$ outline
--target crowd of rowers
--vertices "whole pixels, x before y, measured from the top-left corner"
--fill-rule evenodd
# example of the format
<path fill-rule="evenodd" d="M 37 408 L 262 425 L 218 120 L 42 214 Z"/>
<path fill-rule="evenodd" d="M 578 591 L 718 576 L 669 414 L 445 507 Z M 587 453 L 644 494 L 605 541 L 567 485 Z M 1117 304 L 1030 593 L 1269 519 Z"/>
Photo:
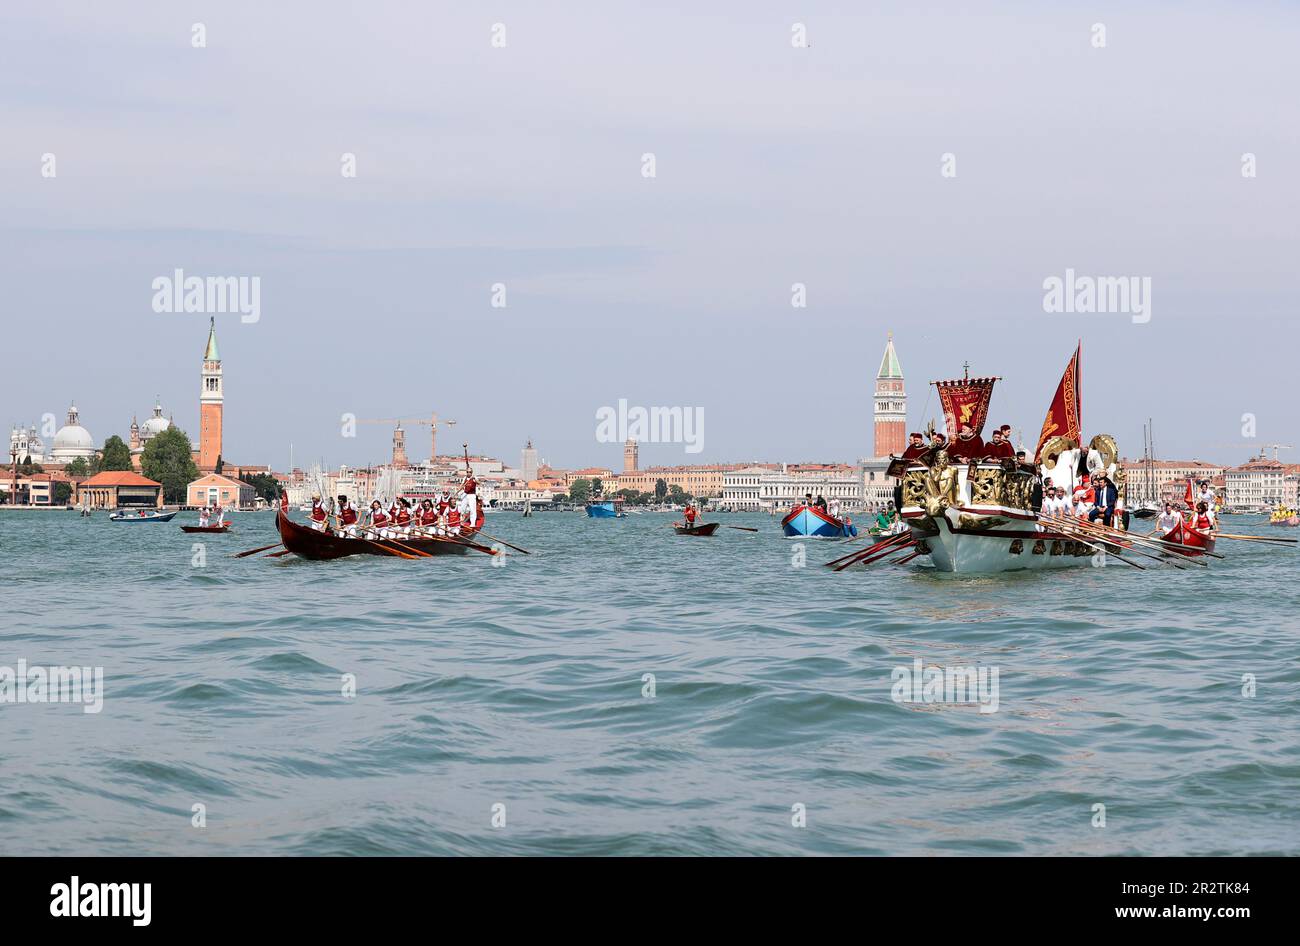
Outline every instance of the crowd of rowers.
<path fill-rule="evenodd" d="M 1038 477 L 1031 499 L 1031 505 L 1035 512 L 1051 516 L 1083 519 L 1128 529 L 1130 513 L 1120 508 L 1119 488 L 1102 470 L 1091 474 L 1082 469 L 1072 492 L 1043 479 L 1041 465 L 1029 461 L 1024 450 L 1017 451 L 1011 442 L 1011 425 L 1003 425 L 992 432 L 990 441 L 985 443 L 969 424 L 962 424 L 956 439 L 950 443 L 945 434 L 935 431 L 928 446 L 922 433 L 911 432 L 902 459 L 930 465 L 942 450 L 951 461 L 978 462 L 999 462 L 1010 469 L 1006 461 Z M 1190 495 L 1186 510 L 1180 503 L 1166 502 L 1156 522 L 1156 531 L 1168 535 L 1181 524 L 1208 536 L 1217 525 L 1215 514 L 1216 496 L 1208 481 L 1201 480 Z M 901 484 L 896 490 L 895 502 L 901 504 Z"/>
<path fill-rule="evenodd" d="M 476 480 L 468 476 L 457 493 L 444 491 L 414 503 L 406 497 L 397 497 L 386 510 L 380 500 L 373 500 L 363 515 L 359 514 L 346 495 L 339 495 L 334 510 L 327 510 L 318 495 L 313 496 L 309 518 L 314 529 L 347 538 L 388 539 L 396 540 L 456 536 L 480 529 L 484 518 L 482 501 L 477 493 Z"/>

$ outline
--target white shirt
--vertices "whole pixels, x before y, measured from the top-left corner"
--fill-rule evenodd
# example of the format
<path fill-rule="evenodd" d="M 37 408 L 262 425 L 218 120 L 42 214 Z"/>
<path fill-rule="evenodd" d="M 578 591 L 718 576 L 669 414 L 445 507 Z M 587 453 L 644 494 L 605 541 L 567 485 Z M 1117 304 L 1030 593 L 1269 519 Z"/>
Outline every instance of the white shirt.
<path fill-rule="evenodd" d="M 1158 528 L 1165 532 L 1167 532 L 1175 527 L 1181 520 L 1181 516 L 1175 511 L 1163 513 L 1159 516 L 1157 522 Z"/>

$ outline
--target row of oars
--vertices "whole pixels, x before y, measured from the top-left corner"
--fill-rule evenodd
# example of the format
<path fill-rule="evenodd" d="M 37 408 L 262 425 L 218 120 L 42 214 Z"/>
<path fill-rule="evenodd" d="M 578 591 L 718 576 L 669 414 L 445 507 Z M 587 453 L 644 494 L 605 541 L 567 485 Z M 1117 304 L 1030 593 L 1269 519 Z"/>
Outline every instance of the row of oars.
<path fill-rule="evenodd" d="M 826 563 L 826 567 L 832 567 L 837 572 L 859 564 L 868 565 L 881 561 L 898 552 L 915 549 L 916 539 L 909 530 L 889 536 L 862 550 L 859 550 Z M 923 553 L 917 551 L 911 551 L 902 558 L 893 560 L 895 564 L 902 564 Z"/>
<path fill-rule="evenodd" d="M 371 533 L 377 535 L 377 539 L 359 538 L 352 540 L 366 542 L 387 554 L 408 559 L 433 557 L 431 553 L 387 537 L 379 536 L 376 527 L 361 527 L 360 533 Z M 410 537 L 447 542 L 468 547 L 486 554 L 495 555 L 500 554 L 499 550 L 487 547 L 460 537 L 434 535 L 416 527 L 414 531 L 419 534 Z M 476 530 L 474 535 L 483 537 L 523 554 L 533 554 L 527 550 L 514 545 L 481 530 Z M 283 544 L 279 542 L 238 553 L 232 557 L 241 558 L 278 548 Z M 274 552 L 266 557 L 279 557 L 289 554 L 288 550 Z"/>

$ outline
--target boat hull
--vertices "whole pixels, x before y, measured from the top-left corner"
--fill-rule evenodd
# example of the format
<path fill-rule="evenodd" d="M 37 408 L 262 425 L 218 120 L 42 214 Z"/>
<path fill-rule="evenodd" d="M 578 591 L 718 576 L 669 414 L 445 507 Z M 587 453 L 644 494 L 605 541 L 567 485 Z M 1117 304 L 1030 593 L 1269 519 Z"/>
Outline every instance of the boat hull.
<path fill-rule="evenodd" d="M 918 543 L 917 548 L 938 571 L 962 574 L 990 574 L 1015 571 L 1054 569 L 1099 563 L 1097 550 L 1085 543 L 1052 530 L 1039 532 L 1033 520 L 1003 521 L 987 526 L 969 516 L 964 525 L 958 512 L 951 517 L 945 514 L 931 518 L 916 518 L 909 520 L 909 527 Z"/>
<path fill-rule="evenodd" d="M 591 518 L 618 518 L 622 517 L 622 503 L 617 501 L 600 501 L 586 504 L 586 509 L 587 515 Z"/>
<path fill-rule="evenodd" d="M 812 507 L 798 507 L 782 519 L 781 527 L 786 537 L 824 537 L 833 538 L 857 536 L 858 529 L 846 520 L 841 520 Z"/>
<path fill-rule="evenodd" d="M 180 526 L 182 532 L 191 534 L 196 533 L 225 533 L 230 531 L 230 527 L 226 525 L 218 527 L 210 526 L 205 527 L 201 526 Z"/>
<path fill-rule="evenodd" d="M 719 527 L 719 523 L 714 522 L 690 527 L 675 525 L 675 530 L 678 535 L 699 536 L 713 536 Z"/>
<path fill-rule="evenodd" d="M 303 558 L 311 560 L 330 560 L 358 555 L 393 557 L 392 551 L 409 553 L 412 548 L 431 555 L 464 555 L 476 550 L 473 545 L 448 539 L 431 539 L 411 538 L 398 541 L 386 540 L 367 540 L 348 538 L 320 531 L 292 521 L 283 509 L 277 513 L 277 529 L 286 550 Z M 471 534 L 460 536 L 461 540 L 473 539 Z"/>
<path fill-rule="evenodd" d="M 162 522 L 169 522 L 178 513 L 174 512 L 155 515 L 139 516 L 110 516 L 109 519 L 114 522 L 131 523 Z"/>

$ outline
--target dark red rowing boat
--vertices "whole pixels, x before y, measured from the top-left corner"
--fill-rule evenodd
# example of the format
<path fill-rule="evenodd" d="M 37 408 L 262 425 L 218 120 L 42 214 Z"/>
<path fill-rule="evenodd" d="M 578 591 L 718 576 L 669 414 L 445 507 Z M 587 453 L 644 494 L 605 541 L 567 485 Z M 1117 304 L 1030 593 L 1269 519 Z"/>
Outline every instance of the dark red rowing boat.
<path fill-rule="evenodd" d="M 712 536 L 719 527 L 719 523 L 714 522 L 689 527 L 680 525 L 674 525 L 675 531 L 678 535 L 704 536 Z"/>
<path fill-rule="evenodd" d="M 373 555 L 389 557 L 401 557 L 398 552 L 410 558 L 410 550 L 414 549 L 430 555 L 463 555 L 473 551 L 491 553 L 492 549 L 468 540 L 466 533 L 458 537 L 434 538 L 410 538 L 399 540 L 347 538 L 293 522 L 288 515 L 286 495 L 277 512 L 277 528 L 285 549 L 303 558 L 314 560 L 329 560 L 356 555 Z"/>
<path fill-rule="evenodd" d="M 229 524 L 224 524 L 220 526 L 180 526 L 181 530 L 186 533 L 224 533 L 229 531 Z"/>
<path fill-rule="evenodd" d="M 1185 521 L 1181 521 L 1163 535 L 1163 541 L 1181 547 L 1176 549 L 1167 549 L 1167 554 L 1194 557 L 1200 556 L 1204 552 L 1214 552 L 1215 540 L 1212 534 L 1208 536 L 1192 528 Z"/>

